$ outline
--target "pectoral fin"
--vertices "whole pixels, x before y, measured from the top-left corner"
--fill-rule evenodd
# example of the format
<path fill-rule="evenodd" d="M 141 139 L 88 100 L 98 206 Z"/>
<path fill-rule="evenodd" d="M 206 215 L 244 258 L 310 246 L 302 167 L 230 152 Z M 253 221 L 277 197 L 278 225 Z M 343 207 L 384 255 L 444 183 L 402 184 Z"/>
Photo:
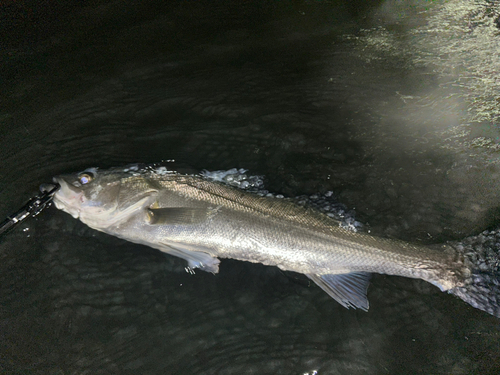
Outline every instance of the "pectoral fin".
<path fill-rule="evenodd" d="M 203 222 L 208 218 L 209 210 L 205 208 L 177 207 L 172 207 L 168 208 L 147 208 L 147 212 L 150 225 L 185 225 L 198 224 Z"/>
<path fill-rule="evenodd" d="M 367 297 L 367 291 L 371 274 L 363 272 L 354 272 L 356 273 L 319 275 L 313 274 L 306 275 L 328 294 L 343 306 L 347 308 L 359 308 L 368 312 L 369 304 Z"/>

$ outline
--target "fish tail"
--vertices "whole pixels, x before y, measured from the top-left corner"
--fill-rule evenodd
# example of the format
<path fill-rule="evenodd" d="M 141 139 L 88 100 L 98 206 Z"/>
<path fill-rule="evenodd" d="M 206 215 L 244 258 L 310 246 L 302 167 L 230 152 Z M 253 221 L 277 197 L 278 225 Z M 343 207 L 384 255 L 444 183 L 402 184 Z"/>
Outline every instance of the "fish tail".
<path fill-rule="evenodd" d="M 500 275 L 498 272 L 492 273 L 481 271 L 471 272 L 470 277 L 467 277 L 462 286 L 456 287 L 449 290 L 450 293 L 460 298 L 474 307 L 497 317 L 500 318 Z"/>
<path fill-rule="evenodd" d="M 453 246 L 462 257 L 463 263 L 469 271 L 464 274 L 462 283 L 449 290 L 450 293 L 460 298 L 474 307 L 500 318 L 500 248 L 498 244 L 500 237 L 500 229 L 493 231 L 485 231 L 479 235 L 470 237 Z"/>

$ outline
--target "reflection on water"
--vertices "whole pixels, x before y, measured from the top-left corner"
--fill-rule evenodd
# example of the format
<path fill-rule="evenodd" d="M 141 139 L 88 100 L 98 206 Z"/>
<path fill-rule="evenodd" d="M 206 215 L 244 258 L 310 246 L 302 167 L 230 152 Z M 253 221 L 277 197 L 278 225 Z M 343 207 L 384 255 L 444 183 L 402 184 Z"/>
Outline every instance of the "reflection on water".
<path fill-rule="evenodd" d="M 493 51 L 499 50 L 500 33 L 494 21 L 499 13 L 491 1 L 455 1 L 442 2 L 408 1 L 301 3 L 170 3 L 168 7 L 151 0 L 140 6 L 99 2 L 91 6 L 59 7 L 60 20 L 38 12 L 40 21 L 2 41 L 3 109 L 1 116 L 0 214 L 5 215 L 17 209 L 36 189 L 54 175 L 95 166 L 106 167 L 171 159 L 193 170 L 243 168 L 264 176 L 269 190 L 291 196 L 331 191 L 377 234 L 421 242 L 435 242 L 463 238 L 498 223 L 498 72 L 500 63 Z M 219 275 L 185 273 L 183 261 L 91 231 L 65 214 L 51 209 L 0 240 L 0 370 L 60 373 L 299 373 L 499 373 L 497 320 L 420 281 L 380 276 L 374 278 L 369 291 L 370 313 L 344 310 L 317 288 L 298 277 L 269 267 L 223 260 Z M 29 11 L 9 8 L 30 19 Z M 14 25 L 14 18 L 5 17 L 3 25 Z"/>

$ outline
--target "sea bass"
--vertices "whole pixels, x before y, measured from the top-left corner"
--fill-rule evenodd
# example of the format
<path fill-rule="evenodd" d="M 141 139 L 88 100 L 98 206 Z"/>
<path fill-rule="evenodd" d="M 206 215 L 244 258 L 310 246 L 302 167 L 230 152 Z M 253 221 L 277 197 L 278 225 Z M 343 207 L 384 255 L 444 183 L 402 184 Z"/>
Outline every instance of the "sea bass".
<path fill-rule="evenodd" d="M 218 273 L 220 258 L 229 258 L 268 265 L 304 274 L 344 307 L 368 310 L 367 292 L 370 275 L 376 273 L 422 279 L 461 298 L 473 306 L 500 318 L 499 296 L 500 288 L 497 276 L 478 268 L 449 246 L 443 244 L 441 248 L 427 247 L 351 231 L 340 226 L 339 222 L 312 208 L 300 206 L 291 200 L 264 197 L 197 175 L 188 175 L 162 169 L 117 168 L 104 171 L 92 167 L 80 173 L 55 177 L 54 181 L 61 185 L 54 197 L 55 205 L 92 228 L 132 242 L 146 245 L 186 260 L 189 267 Z"/>

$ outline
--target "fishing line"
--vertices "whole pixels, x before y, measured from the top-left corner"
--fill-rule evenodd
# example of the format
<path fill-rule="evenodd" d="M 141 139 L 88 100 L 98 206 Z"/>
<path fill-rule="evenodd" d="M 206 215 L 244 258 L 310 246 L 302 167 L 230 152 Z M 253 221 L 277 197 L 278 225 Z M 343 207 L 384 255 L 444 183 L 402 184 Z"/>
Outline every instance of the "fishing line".
<path fill-rule="evenodd" d="M 4 234 L 28 218 L 36 216 L 47 207 L 51 205 L 54 194 L 61 186 L 57 184 L 43 184 L 40 188 L 40 193 L 35 196 L 26 202 L 26 204 L 20 209 L 13 214 L 8 216 L 4 221 L 0 223 L 0 235 Z"/>

